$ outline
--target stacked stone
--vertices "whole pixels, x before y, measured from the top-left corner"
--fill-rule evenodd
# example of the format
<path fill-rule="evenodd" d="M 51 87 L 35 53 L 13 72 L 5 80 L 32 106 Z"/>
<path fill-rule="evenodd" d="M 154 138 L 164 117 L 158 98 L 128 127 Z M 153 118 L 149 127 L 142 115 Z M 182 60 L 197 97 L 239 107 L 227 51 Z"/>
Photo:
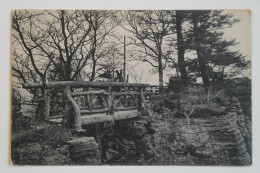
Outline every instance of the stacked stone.
<path fill-rule="evenodd" d="M 69 146 L 69 148 L 71 159 L 75 164 L 84 165 L 90 164 L 91 165 L 100 164 L 99 150 L 99 146 L 93 137 L 81 137 L 79 138 L 78 138 L 68 141 L 67 142 Z"/>
<path fill-rule="evenodd" d="M 137 161 L 142 157 L 142 153 L 147 151 L 146 150 L 147 148 L 146 144 L 149 139 L 150 142 L 151 134 L 149 134 L 148 123 L 149 125 L 149 117 L 142 117 L 139 119 L 129 120 L 128 123 L 128 128 L 129 130 L 124 136 L 128 138 L 123 138 L 120 142 L 120 152 L 127 161 L 127 164 L 139 164 Z"/>
<path fill-rule="evenodd" d="M 237 115 L 236 119 L 237 124 L 236 124 L 238 135 L 235 135 L 240 139 L 236 144 L 231 147 L 231 151 L 235 151 L 233 157 L 234 155 L 234 161 L 239 164 L 246 165 L 252 164 L 251 163 L 251 139 L 252 141 L 251 134 L 251 130 L 250 126 L 251 126 L 247 120 L 248 117 L 246 116 L 245 115 L 242 110 L 239 102 L 237 98 L 236 97 L 232 97 L 231 100 L 231 108 L 230 112 L 232 112 L 236 114 Z M 231 152 L 230 152 L 231 154 L 233 153 Z"/>
<path fill-rule="evenodd" d="M 222 115 L 214 116 L 214 114 L 205 118 L 202 114 L 201 117 L 191 118 L 191 123 L 189 128 L 186 119 L 176 119 L 173 123 L 173 132 L 178 140 L 178 144 L 183 143 L 185 147 L 181 150 L 187 149 L 194 161 L 189 164 L 228 165 L 250 165 L 251 163 L 250 151 L 251 145 L 251 130 L 246 119 L 246 117 L 241 109 L 238 101 L 235 97 L 231 97 L 226 104 L 226 113 Z M 192 151 L 189 149 L 192 148 Z"/>

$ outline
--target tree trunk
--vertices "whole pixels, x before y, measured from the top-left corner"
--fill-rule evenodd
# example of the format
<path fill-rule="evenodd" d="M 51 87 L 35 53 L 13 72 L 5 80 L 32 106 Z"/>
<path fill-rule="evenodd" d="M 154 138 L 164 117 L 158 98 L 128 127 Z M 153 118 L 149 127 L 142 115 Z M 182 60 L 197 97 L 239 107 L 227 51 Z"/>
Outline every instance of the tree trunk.
<path fill-rule="evenodd" d="M 207 73 L 207 69 L 205 59 L 203 54 L 201 48 L 197 48 L 199 49 L 196 49 L 197 54 L 199 63 L 199 69 L 201 73 L 201 75 L 203 82 L 204 87 L 208 88 L 210 84 L 209 79 Z"/>
<path fill-rule="evenodd" d="M 184 82 L 184 84 L 187 80 L 187 74 L 185 66 L 185 61 L 184 57 L 185 51 L 184 42 L 182 34 L 182 11 L 178 11 L 177 9 L 176 14 L 176 22 L 177 38 L 177 42 L 178 58 L 178 63 L 179 69 L 181 76 L 182 82 Z"/>
<path fill-rule="evenodd" d="M 49 89 L 43 89 L 43 93 L 44 103 L 44 120 L 48 120 L 50 117 L 49 113 L 50 109 L 50 99 L 49 92 L 48 94 Z"/>
<path fill-rule="evenodd" d="M 93 81 L 95 78 L 96 66 L 96 62 L 93 58 L 93 63 L 92 72 L 91 76 L 90 81 Z"/>
<path fill-rule="evenodd" d="M 205 55 L 203 53 L 203 49 L 200 44 L 201 41 L 199 31 L 200 33 L 198 26 L 198 17 L 195 12 L 194 14 L 193 12 L 193 19 L 194 31 L 195 47 L 197 54 L 199 65 L 199 71 L 200 71 L 203 82 L 203 84 L 205 88 L 209 87 L 210 82 L 207 74 L 207 69 Z"/>
<path fill-rule="evenodd" d="M 65 69 L 65 80 L 67 81 L 71 81 L 71 71 L 72 73 L 71 64 L 71 59 L 69 56 L 68 58 Z"/>
<path fill-rule="evenodd" d="M 162 58 L 160 57 L 158 57 L 158 66 L 159 80 L 159 93 L 163 93 L 163 71 L 162 62 Z"/>

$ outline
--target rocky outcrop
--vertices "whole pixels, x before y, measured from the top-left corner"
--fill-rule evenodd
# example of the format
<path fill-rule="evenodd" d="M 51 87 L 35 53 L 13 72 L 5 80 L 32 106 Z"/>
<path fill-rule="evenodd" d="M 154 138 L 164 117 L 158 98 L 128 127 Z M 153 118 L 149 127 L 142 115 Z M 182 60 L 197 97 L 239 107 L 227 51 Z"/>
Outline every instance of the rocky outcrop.
<path fill-rule="evenodd" d="M 234 95 L 238 98 L 240 104 L 243 111 L 246 116 L 251 120 L 251 102 L 252 98 L 251 97 L 252 93 L 251 88 L 251 79 L 250 79 L 246 77 L 242 78 L 237 78 L 233 79 L 228 83 L 232 83 L 229 85 L 229 89 L 232 93 Z"/>
<path fill-rule="evenodd" d="M 118 121 L 112 126 L 107 127 L 99 125 L 98 132 L 96 129 L 96 139 L 92 138 L 80 138 L 80 143 L 76 142 L 76 145 L 70 145 L 70 152 L 72 160 L 77 164 L 96 164 L 97 152 L 103 164 L 122 165 L 205 165 L 250 165 L 252 161 L 251 158 L 251 125 L 249 117 L 245 116 L 238 100 L 236 97 L 224 96 L 222 106 L 214 102 L 197 105 L 192 115 L 190 116 L 188 121 L 186 117 L 173 110 L 165 108 L 164 112 L 159 114 L 154 113 L 152 117 L 143 117 L 136 119 Z M 86 142 L 83 147 L 82 140 Z M 76 157 L 79 152 L 80 157 Z M 80 160 L 79 162 L 74 160 Z"/>
<path fill-rule="evenodd" d="M 132 165 L 141 164 L 141 157 L 143 156 L 141 150 L 145 152 L 145 146 L 148 141 L 151 141 L 150 137 L 152 134 L 149 130 L 149 118 L 141 117 L 143 118 L 138 119 L 124 120 L 116 122 L 113 135 L 105 136 L 100 144 L 101 148 L 101 154 L 103 163 L 108 164 Z M 150 138 L 147 140 L 147 135 Z"/>
<path fill-rule="evenodd" d="M 97 143 L 93 137 L 81 137 L 68 141 L 67 142 L 69 146 L 70 155 L 72 160 L 75 164 L 80 164 L 84 165 L 88 164 L 93 165 L 100 164 L 99 149 L 99 147 Z"/>
<path fill-rule="evenodd" d="M 176 139 L 179 143 L 176 147 L 177 155 L 182 156 L 186 156 L 190 158 L 187 164 L 204 165 L 251 165 L 251 159 L 250 155 L 251 151 L 251 135 L 250 124 L 246 116 L 244 115 L 242 110 L 238 101 L 235 97 L 231 97 L 225 108 L 224 112 L 216 114 L 212 113 L 211 112 L 211 116 L 206 116 L 200 111 L 201 115 L 194 113 L 195 118 L 191 118 L 189 127 L 186 119 L 176 118 L 173 122 L 173 133 Z"/>

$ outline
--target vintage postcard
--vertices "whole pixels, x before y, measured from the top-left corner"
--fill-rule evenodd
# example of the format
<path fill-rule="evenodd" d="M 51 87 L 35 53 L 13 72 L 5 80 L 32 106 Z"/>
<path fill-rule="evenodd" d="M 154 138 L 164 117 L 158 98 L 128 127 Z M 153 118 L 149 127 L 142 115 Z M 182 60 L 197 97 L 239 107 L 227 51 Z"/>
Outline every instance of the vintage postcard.
<path fill-rule="evenodd" d="M 10 160 L 13 165 L 202 165 L 235 166 L 252 165 L 251 106 L 251 10 L 217 10 L 50 10 L 13 10 L 11 16 L 11 51 L 12 65 L 11 143 Z"/>

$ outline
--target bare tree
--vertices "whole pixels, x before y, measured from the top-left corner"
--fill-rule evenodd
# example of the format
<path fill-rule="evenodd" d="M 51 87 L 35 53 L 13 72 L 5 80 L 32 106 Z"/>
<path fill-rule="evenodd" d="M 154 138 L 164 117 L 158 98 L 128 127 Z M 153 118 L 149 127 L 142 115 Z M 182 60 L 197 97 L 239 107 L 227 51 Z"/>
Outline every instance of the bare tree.
<path fill-rule="evenodd" d="M 189 103 L 188 104 L 182 107 L 181 110 L 178 110 L 178 114 L 179 113 L 185 116 L 186 120 L 187 118 L 188 127 L 190 127 L 190 117 L 193 113 L 196 107 L 196 104 L 192 105 L 193 104 Z"/>
<path fill-rule="evenodd" d="M 91 26 L 93 30 L 93 37 L 91 41 L 91 64 L 90 62 L 91 69 L 91 73 L 89 74 L 86 73 L 90 81 L 93 81 L 97 77 L 96 72 L 97 68 L 99 65 L 98 61 L 107 56 L 111 51 L 106 48 L 112 45 L 108 42 L 108 38 L 113 38 L 113 31 L 118 25 L 119 21 L 116 16 L 117 11 L 100 11 L 95 10 L 91 11 L 83 11 L 86 22 L 87 20 Z"/>
<path fill-rule="evenodd" d="M 37 74 L 36 73 L 33 69 L 32 65 L 28 62 L 30 62 L 30 60 L 28 56 L 23 56 L 22 54 L 18 54 L 18 52 L 14 49 L 13 53 L 12 64 L 12 76 L 15 77 L 16 81 L 14 82 L 19 83 L 36 82 L 38 82 Z"/>
<path fill-rule="evenodd" d="M 125 19 L 129 25 L 129 27 L 125 26 L 121 26 L 135 36 L 130 37 L 131 41 L 131 45 L 135 47 L 133 48 L 134 53 L 133 57 L 134 59 L 149 63 L 153 67 L 157 69 L 159 76 L 159 89 L 162 94 L 163 90 L 163 70 L 165 69 L 167 61 L 168 60 L 171 52 L 169 45 L 165 42 L 167 42 L 167 37 L 171 34 L 170 30 L 171 25 L 169 11 L 165 11 L 159 10 L 161 11 L 129 11 L 124 14 L 123 15 Z"/>
<path fill-rule="evenodd" d="M 128 71 L 130 76 L 132 80 L 133 81 L 135 82 L 133 83 L 147 83 L 148 79 L 148 76 L 145 80 L 144 77 L 144 70 L 140 71 L 140 73 L 138 73 L 133 67 L 128 69 L 130 70 Z"/>
<path fill-rule="evenodd" d="M 105 49 L 106 51 L 106 57 L 104 57 L 102 63 L 99 64 L 99 69 L 97 70 L 103 73 L 98 76 L 101 77 L 106 78 L 112 81 L 118 81 L 122 82 L 122 74 L 123 60 L 122 49 L 119 44 L 115 43 L 117 42 L 112 42 L 111 44 L 107 45 Z"/>
<path fill-rule="evenodd" d="M 33 34 L 32 27 L 33 24 L 32 19 L 42 14 L 40 13 L 30 13 L 26 11 L 22 12 L 18 11 L 14 11 L 13 14 L 12 18 L 13 40 L 13 47 L 19 47 L 15 49 L 13 49 L 13 54 L 14 58 L 13 59 L 14 63 L 12 68 L 15 73 L 13 75 L 16 77 L 20 77 L 24 82 L 28 81 L 26 79 L 26 68 L 28 69 L 27 70 L 32 72 L 32 70 L 33 70 L 39 79 L 43 82 L 45 81 L 46 77 L 46 73 L 50 65 L 50 61 L 44 63 L 39 66 L 38 64 L 40 63 L 40 59 L 36 59 L 37 53 L 34 51 L 36 50 L 38 46 L 34 44 L 33 43 L 30 38 Z M 19 52 L 23 52 L 24 55 L 19 55 L 18 51 Z M 24 57 L 27 61 L 22 60 Z M 30 69 L 29 62 L 31 66 L 31 68 Z M 40 38 L 39 36 L 38 41 Z M 43 36 L 42 39 L 44 39 Z M 42 68 L 45 67 L 47 68 Z"/>
<path fill-rule="evenodd" d="M 76 80 L 85 66 L 89 63 L 89 59 L 93 61 L 93 74 L 91 79 L 93 80 L 95 73 L 95 65 L 98 58 L 96 58 L 96 54 L 104 43 L 105 38 L 116 25 L 106 27 L 105 24 L 106 19 L 110 19 L 115 12 L 104 11 L 100 12 L 86 11 L 75 11 L 55 10 L 33 11 L 19 10 L 13 12 L 13 29 L 14 47 L 18 47 L 20 48 L 19 52 L 25 54 L 30 60 L 28 63 L 32 65 L 33 69 L 40 78 L 42 82 L 45 82 L 47 78 L 50 80 Z M 16 75 L 22 76 L 17 66 L 12 69 L 17 72 Z M 57 74 L 51 78 L 46 74 L 48 74 L 48 69 L 51 74 Z M 97 31 L 102 30 L 102 33 Z"/>
<path fill-rule="evenodd" d="M 65 81 L 78 80 L 79 77 L 84 67 L 90 62 L 88 61 L 94 59 L 95 54 L 104 42 L 104 39 L 113 28 L 111 26 L 109 30 L 102 28 L 103 33 L 101 32 L 97 32 L 101 25 L 104 25 L 104 21 L 112 15 L 109 11 L 104 12 L 102 21 L 98 15 L 89 11 L 77 11 L 55 10 L 30 11 L 24 10 L 17 10 L 12 13 L 13 57 L 13 75 L 18 82 L 26 83 L 27 82 L 42 82 L 44 83 L 49 80 L 54 81 L 60 80 Z M 42 90 L 45 104 L 43 105 L 47 106 L 48 100 L 47 88 Z M 48 116 L 49 107 L 45 107 L 45 115 Z"/>

